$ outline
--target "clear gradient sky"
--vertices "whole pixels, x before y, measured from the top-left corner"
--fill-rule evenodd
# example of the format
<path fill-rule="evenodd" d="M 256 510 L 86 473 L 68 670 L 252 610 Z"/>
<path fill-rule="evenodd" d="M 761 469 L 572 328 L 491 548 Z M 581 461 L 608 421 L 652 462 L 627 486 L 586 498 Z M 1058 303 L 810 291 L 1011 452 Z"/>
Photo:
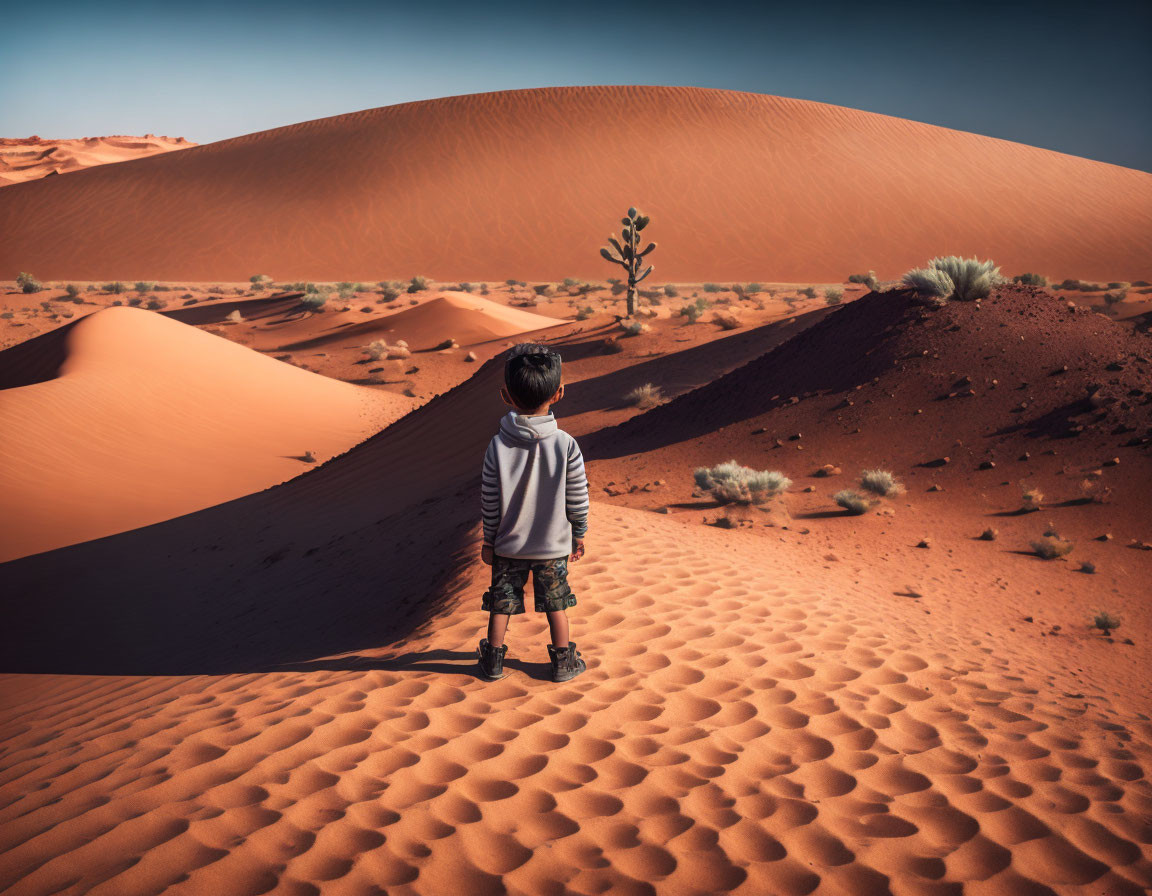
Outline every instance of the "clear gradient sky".
<path fill-rule="evenodd" d="M 722 0 L 634 3 L 412 2 L 404 3 L 327 0 L 262 3 L 162 0 L 59 1 L 8 8 L 0 38 L 0 136 L 78 137 L 111 134 L 166 134 L 204 143 L 330 115 L 439 96 L 531 87 L 597 84 L 689 85 L 739 90 L 821 101 L 998 137 L 1143 170 L 1152 170 L 1152 2 L 1047 2 L 874 4 L 858 2 L 735 3 Z"/>

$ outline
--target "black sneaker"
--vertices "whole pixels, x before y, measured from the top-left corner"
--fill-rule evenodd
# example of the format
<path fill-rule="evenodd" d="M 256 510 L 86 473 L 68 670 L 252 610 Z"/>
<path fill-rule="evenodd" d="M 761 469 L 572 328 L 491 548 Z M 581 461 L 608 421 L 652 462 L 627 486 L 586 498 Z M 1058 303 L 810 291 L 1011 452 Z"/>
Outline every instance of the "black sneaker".
<path fill-rule="evenodd" d="M 493 648 L 486 637 L 480 640 L 478 648 L 478 664 L 480 668 L 481 677 L 486 680 L 491 681 L 502 679 L 505 675 L 503 668 L 503 662 L 507 649 L 507 645 L 503 645 L 499 648 Z"/>
<path fill-rule="evenodd" d="M 548 651 L 552 666 L 552 681 L 557 682 L 562 682 L 570 680 L 585 671 L 587 667 L 578 650 L 575 643 L 570 641 L 567 648 L 557 648 L 552 645 L 548 645 Z"/>

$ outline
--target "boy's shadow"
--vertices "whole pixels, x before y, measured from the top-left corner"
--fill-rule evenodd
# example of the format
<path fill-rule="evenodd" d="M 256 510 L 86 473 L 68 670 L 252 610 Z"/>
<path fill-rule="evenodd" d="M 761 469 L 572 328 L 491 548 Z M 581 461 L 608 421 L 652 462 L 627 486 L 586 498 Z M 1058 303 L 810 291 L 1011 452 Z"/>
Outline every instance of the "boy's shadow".
<path fill-rule="evenodd" d="M 342 671 L 348 670 L 363 671 L 370 670 L 428 672 L 449 675 L 458 675 L 480 679 L 477 656 L 474 651 L 429 650 L 382 658 L 355 655 L 328 660 L 280 665 L 274 667 L 278 671 L 315 671 L 319 670 Z M 523 661 L 509 654 L 504 661 L 505 672 L 519 672 L 534 680 L 551 682 L 552 678 L 551 663 Z"/>

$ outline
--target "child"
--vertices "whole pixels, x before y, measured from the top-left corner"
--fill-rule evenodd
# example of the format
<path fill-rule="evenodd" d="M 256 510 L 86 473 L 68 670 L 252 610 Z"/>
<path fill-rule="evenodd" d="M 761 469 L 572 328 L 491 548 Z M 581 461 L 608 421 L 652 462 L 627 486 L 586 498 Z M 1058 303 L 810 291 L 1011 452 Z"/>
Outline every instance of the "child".
<path fill-rule="evenodd" d="M 511 615 L 525 613 L 524 588 L 532 572 L 535 611 L 547 613 L 552 643 L 548 647 L 554 682 L 568 681 L 586 670 L 586 665 L 570 636 L 566 608 L 577 604 L 567 582 L 567 564 L 583 557 L 589 504 L 587 482 L 581 452 L 574 438 L 558 428 L 549 407 L 563 397 L 560 356 L 544 345 L 522 344 L 513 347 L 505 364 L 505 384 L 500 397 L 514 409 L 502 418 L 499 430 L 486 449 L 482 471 L 483 562 L 492 566 L 492 584 L 483 597 L 482 609 L 490 611 L 487 637 L 480 641 L 478 652 L 482 678 L 495 681 L 503 677 L 504 639 Z"/>

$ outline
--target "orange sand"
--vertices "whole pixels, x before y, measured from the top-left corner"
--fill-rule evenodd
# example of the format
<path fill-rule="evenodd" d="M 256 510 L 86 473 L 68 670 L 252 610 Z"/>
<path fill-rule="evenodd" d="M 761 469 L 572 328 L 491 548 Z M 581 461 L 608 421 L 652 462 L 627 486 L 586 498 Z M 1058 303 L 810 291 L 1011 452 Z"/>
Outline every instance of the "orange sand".
<path fill-rule="evenodd" d="M 1034 147 L 843 107 L 772 96 L 685 87 L 565 87 L 453 97 L 380 108 L 313 121 L 0 190 L 0 270 L 27 270 L 42 278 L 243 280 L 260 271 L 278 278 L 321 280 L 425 276 L 468 279 L 606 277 L 620 273 L 597 252 L 630 203 L 651 214 L 657 280 L 756 279 L 838 281 L 871 268 L 886 280 L 939 254 L 992 256 L 1008 272 L 1034 271 L 1053 277 L 1152 279 L 1152 175 Z"/>
<path fill-rule="evenodd" d="M 0 138 L 0 186 L 28 181 L 90 167 L 123 161 L 196 146 L 182 137 L 174 138 L 149 134 L 143 137 L 117 136 L 48 140 L 37 137 L 22 139 Z"/>
<path fill-rule="evenodd" d="M 478 461 L 500 415 L 501 358 L 304 477 L 160 524 L 0 565 L 0 592 L 11 595 L 0 650 L 0 888 L 17 896 L 85 892 L 117 894 L 671 894 L 1142 894 L 1152 885 L 1152 708 L 1146 690 L 1152 552 L 1128 547 L 1130 537 L 1150 541 L 1146 394 L 1146 336 L 1039 291 L 1011 287 L 985 301 L 926 312 L 899 294 L 866 296 L 833 310 L 815 308 L 729 333 L 663 316 L 613 355 L 598 346 L 615 328 L 608 312 L 539 333 L 562 352 L 570 385 L 556 413 L 585 449 L 593 495 L 587 557 L 571 567 L 573 631 L 590 671 L 566 686 L 548 682 L 542 617 L 512 622 L 507 680 L 484 684 L 472 672 L 488 570 L 478 562 Z M 692 493 L 691 468 L 732 456 L 795 480 L 781 507 L 732 512 L 734 531 L 707 525 L 726 512 Z M 866 517 L 844 517 L 830 496 L 871 465 L 893 468 L 909 490 Z M 1077 542 L 1068 561 L 1025 556 L 1027 539 L 1052 523 Z M 1080 478 L 1114 454 L 1121 461 L 1098 471 L 1116 495 L 1104 504 L 1073 501 Z M 623 407 L 623 394 L 645 381 L 661 385 L 673 401 L 648 413 Z M 1050 497 L 1042 513 L 1019 515 L 1018 478 L 1033 478 Z M 1109 641 L 1084 626 L 1095 608 L 1117 611 L 1125 622 Z M 974 539 L 990 523 L 1003 531 L 997 543 Z M 939 453 L 952 458 L 942 469 L 915 466 Z M 1100 568 L 1087 576 L 1070 561 L 1092 557 Z M 955 379 L 966 374 L 978 395 L 960 396 Z M 813 475 L 825 461 L 844 467 L 829 479 Z M 1090 380 L 1102 401 L 1079 408 Z M 1068 436 L 1063 416 L 1074 413 L 1084 430 Z M 100 311 L 75 326 L 96 325 L 118 313 Z"/>
<path fill-rule="evenodd" d="M 150 311 L 119 307 L 105 309 L 43 337 L 20 358 L 22 371 L 34 371 L 33 382 L 0 391 L 0 519 L 20 521 L 18 526 L 5 525 L 0 542 L 0 559 L 8 559 L 156 522 L 277 484 L 310 468 L 300 458 L 311 449 L 319 463 L 348 448 L 400 415 L 407 406 L 403 399 L 331 380 L 273 360 Z"/>

